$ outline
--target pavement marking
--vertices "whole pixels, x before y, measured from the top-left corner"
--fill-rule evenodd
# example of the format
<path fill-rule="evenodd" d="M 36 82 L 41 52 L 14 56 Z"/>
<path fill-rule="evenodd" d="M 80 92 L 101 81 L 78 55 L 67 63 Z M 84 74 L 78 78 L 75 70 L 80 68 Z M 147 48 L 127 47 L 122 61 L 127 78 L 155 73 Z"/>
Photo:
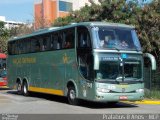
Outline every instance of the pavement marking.
<path fill-rule="evenodd" d="M 155 105 L 153 104 L 158 105 L 156 104 L 160 105 L 160 101 L 148 100 L 144 100 L 140 101 L 136 101 L 134 102 L 128 101 L 123 102 L 125 101 L 122 102 L 127 103 L 140 104 L 150 104 Z"/>

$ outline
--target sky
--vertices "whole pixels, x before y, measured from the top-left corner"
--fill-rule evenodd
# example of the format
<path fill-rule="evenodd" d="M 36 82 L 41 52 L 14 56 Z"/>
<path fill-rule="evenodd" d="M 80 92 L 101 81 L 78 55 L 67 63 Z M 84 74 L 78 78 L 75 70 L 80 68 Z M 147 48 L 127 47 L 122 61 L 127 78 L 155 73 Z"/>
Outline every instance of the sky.
<path fill-rule="evenodd" d="M 12 21 L 27 22 L 29 19 L 29 21 L 33 21 L 34 17 L 34 13 L 33 9 L 34 5 L 34 0 L 0 0 L 0 16 L 4 16 L 6 17 L 6 21 Z"/>
<path fill-rule="evenodd" d="M 7 21 L 13 21 L 22 22 L 26 22 L 28 21 L 33 22 L 34 18 L 34 11 L 33 9 L 34 5 L 34 1 L 36 0 L 0 0 L 0 16 L 5 16 Z M 145 0 L 148 1 L 152 1 L 150 0 Z M 127 0 L 130 1 L 132 0 Z"/>

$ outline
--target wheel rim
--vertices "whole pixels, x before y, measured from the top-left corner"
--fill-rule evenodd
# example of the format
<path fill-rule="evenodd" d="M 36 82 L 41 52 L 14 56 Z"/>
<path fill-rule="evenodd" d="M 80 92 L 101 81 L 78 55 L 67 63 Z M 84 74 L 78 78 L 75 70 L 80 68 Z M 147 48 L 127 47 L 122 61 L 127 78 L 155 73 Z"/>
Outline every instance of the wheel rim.
<path fill-rule="evenodd" d="M 74 90 L 70 90 L 70 95 L 69 95 L 71 100 L 74 100 L 76 96 L 76 94 Z"/>
<path fill-rule="evenodd" d="M 23 88 L 25 95 L 27 92 L 27 90 L 26 83 Z"/>
<path fill-rule="evenodd" d="M 17 85 L 17 91 L 21 91 L 21 84 L 19 82 Z"/>

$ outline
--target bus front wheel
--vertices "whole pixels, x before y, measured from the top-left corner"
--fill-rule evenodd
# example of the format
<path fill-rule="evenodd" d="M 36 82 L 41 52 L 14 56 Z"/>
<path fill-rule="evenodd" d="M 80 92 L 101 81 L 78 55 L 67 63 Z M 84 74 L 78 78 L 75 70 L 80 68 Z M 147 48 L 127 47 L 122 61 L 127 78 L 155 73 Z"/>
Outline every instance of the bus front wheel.
<path fill-rule="evenodd" d="M 22 88 L 23 94 L 24 96 L 28 96 L 29 94 L 28 90 L 28 86 L 27 82 L 24 82 Z"/>
<path fill-rule="evenodd" d="M 68 89 L 68 94 L 67 95 L 69 104 L 74 105 L 78 105 L 78 99 L 76 97 L 76 91 L 74 87 L 73 86 L 69 86 Z"/>

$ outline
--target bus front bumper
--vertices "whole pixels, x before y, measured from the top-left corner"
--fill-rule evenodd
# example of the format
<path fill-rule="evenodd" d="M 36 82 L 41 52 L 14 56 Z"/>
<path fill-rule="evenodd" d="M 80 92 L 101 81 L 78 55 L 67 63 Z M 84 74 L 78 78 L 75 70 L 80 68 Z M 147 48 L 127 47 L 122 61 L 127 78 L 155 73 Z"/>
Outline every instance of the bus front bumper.
<path fill-rule="evenodd" d="M 95 101 L 98 102 L 111 102 L 116 101 L 114 102 L 123 101 L 139 101 L 144 99 L 144 93 L 97 93 L 95 96 Z"/>

